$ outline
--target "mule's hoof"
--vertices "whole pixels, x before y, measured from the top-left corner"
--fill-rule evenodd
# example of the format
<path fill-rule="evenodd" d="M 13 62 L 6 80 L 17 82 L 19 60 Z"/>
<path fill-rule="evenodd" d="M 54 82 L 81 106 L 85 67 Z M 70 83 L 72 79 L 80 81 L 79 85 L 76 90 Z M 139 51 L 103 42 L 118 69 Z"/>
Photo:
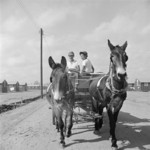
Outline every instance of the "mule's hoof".
<path fill-rule="evenodd" d="M 100 134 L 100 131 L 98 130 L 94 130 L 94 134 L 97 134 L 95 135 Z"/>
<path fill-rule="evenodd" d="M 70 132 L 66 134 L 66 137 L 69 138 L 70 137 L 72 133 Z"/>
<path fill-rule="evenodd" d="M 112 150 L 118 150 L 118 147 L 112 147 Z"/>
<path fill-rule="evenodd" d="M 61 140 L 60 145 L 63 149 L 65 147 L 65 143 L 66 142 L 62 141 Z"/>
<path fill-rule="evenodd" d="M 71 135 L 72 134 L 67 134 L 66 136 L 68 139 Z"/>

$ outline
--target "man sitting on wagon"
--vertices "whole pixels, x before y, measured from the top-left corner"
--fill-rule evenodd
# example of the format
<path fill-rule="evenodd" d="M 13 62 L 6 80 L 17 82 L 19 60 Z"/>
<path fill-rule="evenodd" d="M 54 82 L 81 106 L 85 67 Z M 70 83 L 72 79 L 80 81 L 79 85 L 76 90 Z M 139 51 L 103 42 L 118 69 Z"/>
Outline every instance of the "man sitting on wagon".
<path fill-rule="evenodd" d="M 68 53 L 69 60 L 67 62 L 67 68 L 66 68 L 70 76 L 71 78 L 72 76 L 72 81 L 73 85 L 75 88 L 76 90 L 76 86 L 78 83 L 78 79 L 77 81 L 78 77 L 78 76 L 80 72 L 80 68 L 77 62 L 74 58 L 75 54 L 74 56 L 74 51 L 73 53 L 72 51 Z"/>
<path fill-rule="evenodd" d="M 74 56 L 74 51 L 73 53 L 72 51 L 68 53 L 69 60 L 67 62 L 67 67 L 68 73 L 79 73 L 80 69 L 80 68 L 77 62 L 74 58 L 75 54 Z"/>
<path fill-rule="evenodd" d="M 88 53 L 86 51 L 82 51 L 81 53 L 80 51 L 81 60 L 82 58 L 82 63 L 81 74 L 86 75 L 91 74 L 89 73 L 94 73 L 94 68 L 91 62 L 87 57 L 88 57 Z"/>

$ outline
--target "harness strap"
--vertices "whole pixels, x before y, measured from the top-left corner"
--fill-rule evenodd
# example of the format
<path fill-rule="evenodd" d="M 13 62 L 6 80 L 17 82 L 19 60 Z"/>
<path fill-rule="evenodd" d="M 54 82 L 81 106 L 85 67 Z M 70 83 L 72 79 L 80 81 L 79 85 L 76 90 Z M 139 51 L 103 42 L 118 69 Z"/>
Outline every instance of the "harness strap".
<path fill-rule="evenodd" d="M 99 90 L 100 85 L 103 78 L 107 76 L 108 75 L 105 75 L 101 78 L 100 79 L 97 84 L 97 90 L 99 98 L 99 99 L 101 102 L 102 104 L 104 102 L 104 98 L 102 96 L 101 92 Z"/>
<path fill-rule="evenodd" d="M 121 94 L 125 92 L 126 92 L 127 88 L 128 87 L 124 87 L 124 88 L 119 90 L 115 88 L 113 84 L 111 83 L 114 81 L 111 81 L 111 78 L 108 78 L 105 85 L 106 85 L 107 88 L 114 94 Z"/>
<path fill-rule="evenodd" d="M 50 83 L 47 88 L 47 93 L 48 93 L 52 84 L 53 83 Z"/>

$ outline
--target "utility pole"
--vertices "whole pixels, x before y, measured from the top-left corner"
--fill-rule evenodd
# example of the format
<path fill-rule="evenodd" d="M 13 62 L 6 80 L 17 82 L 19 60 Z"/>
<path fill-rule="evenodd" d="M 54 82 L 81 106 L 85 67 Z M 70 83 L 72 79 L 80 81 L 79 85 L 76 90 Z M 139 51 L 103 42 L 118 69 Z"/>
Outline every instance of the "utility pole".
<path fill-rule="evenodd" d="M 43 98 L 43 30 L 41 27 L 40 32 L 41 43 L 40 46 L 40 70 L 41 74 L 40 79 L 41 83 L 40 81 L 41 85 L 41 98 Z"/>

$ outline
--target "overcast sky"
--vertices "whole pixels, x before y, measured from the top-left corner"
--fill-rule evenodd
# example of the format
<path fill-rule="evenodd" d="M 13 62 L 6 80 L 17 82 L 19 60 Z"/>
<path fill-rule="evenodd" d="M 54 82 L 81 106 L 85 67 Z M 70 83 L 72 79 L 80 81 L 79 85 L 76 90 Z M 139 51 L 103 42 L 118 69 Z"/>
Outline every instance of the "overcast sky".
<path fill-rule="evenodd" d="M 107 73 L 109 68 L 109 61 L 110 51 L 107 44 L 107 38 L 115 45 L 122 45 L 125 41 L 129 42 L 126 51 L 129 57 L 127 65 L 128 81 L 133 83 L 137 77 L 141 81 L 150 81 L 150 5 L 150 0 L 141 0 L 0 0 L 1 13 L 0 20 L 0 83 L 5 79 L 9 82 L 16 82 L 18 81 L 22 83 L 27 82 L 28 84 L 37 80 L 40 81 L 40 36 L 39 31 L 42 26 L 44 31 L 43 54 L 44 83 L 48 83 L 51 70 L 48 64 L 48 59 L 51 55 L 58 63 L 60 60 L 62 55 L 67 57 L 67 53 L 70 51 L 74 51 L 76 60 L 80 63 L 79 51 L 87 51 L 89 55 L 89 58 L 93 64 L 97 72 L 100 71 Z"/>

